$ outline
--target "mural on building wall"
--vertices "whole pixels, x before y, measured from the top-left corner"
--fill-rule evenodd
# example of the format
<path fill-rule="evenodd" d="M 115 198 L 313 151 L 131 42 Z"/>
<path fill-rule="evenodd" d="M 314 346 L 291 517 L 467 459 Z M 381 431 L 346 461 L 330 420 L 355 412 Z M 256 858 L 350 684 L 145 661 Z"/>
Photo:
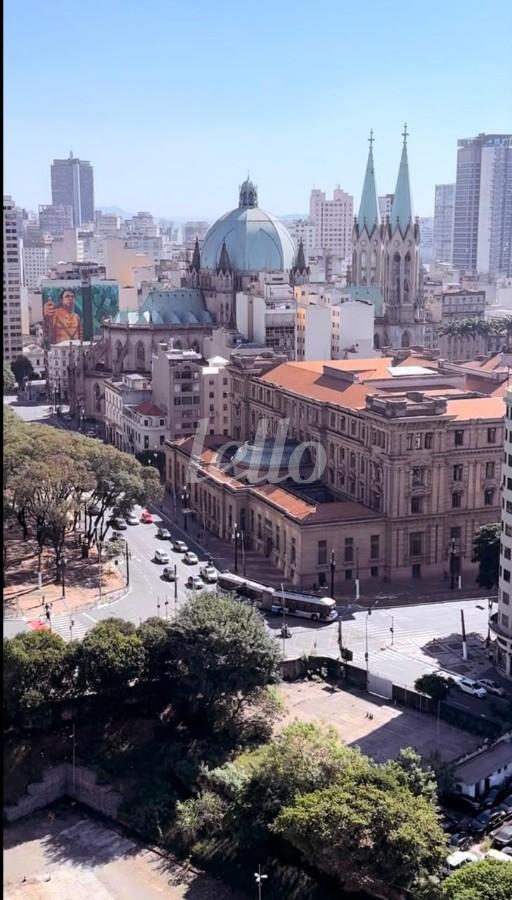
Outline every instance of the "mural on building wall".
<path fill-rule="evenodd" d="M 115 316 L 119 310 L 119 287 L 116 282 L 100 281 L 87 284 L 77 280 L 67 280 L 42 283 L 43 323 L 43 333 L 45 348 L 62 341 L 77 340 L 91 340 L 95 336 L 100 334 L 102 322 L 106 319 Z"/>

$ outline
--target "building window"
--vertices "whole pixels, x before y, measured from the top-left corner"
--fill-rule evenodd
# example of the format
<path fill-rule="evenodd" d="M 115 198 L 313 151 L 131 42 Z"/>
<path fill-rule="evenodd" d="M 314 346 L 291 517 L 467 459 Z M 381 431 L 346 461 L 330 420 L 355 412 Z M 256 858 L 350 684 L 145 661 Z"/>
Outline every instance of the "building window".
<path fill-rule="evenodd" d="M 502 613 L 501 616 L 502 625 L 506 628 L 510 627 L 509 626 L 509 616 L 506 614 Z"/>
<path fill-rule="evenodd" d="M 510 582 L 510 570 L 503 568 L 503 580 L 506 582 Z"/>
<path fill-rule="evenodd" d="M 487 443 L 492 443 L 492 444 L 496 443 L 496 435 L 497 431 L 496 428 L 488 428 L 487 431 Z"/>
<path fill-rule="evenodd" d="M 487 479 L 491 479 L 495 477 L 495 463 L 493 462 L 488 462 L 486 463 L 485 472 L 485 476 Z"/>
<path fill-rule="evenodd" d="M 345 572 L 345 580 L 352 580 L 352 569 L 346 569 Z"/>
<path fill-rule="evenodd" d="M 376 535 L 371 535 L 370 540 L 370 559 L 378 559 L 380 554 L 380 547 L 379 549 L 380 538 L 378 534 Z"/>
<path fill-rule="evenodd" d="M 344 548 L 344 562 L 353 562 L 353 538 L 346 538 Z"/>
<path fill-rule="evenodd" d="M 502 603 L 506 605 L 509 605 L 510 600 L 509 593 L 504 591 L 502 591 L 501 595 Z"/>
<path fill-rule="evenodd" d="M 412 565 L 411 573 L 413 578 L 420 578 L 421 576 L 421 564 L 417 563 Z"/>
<path fill-rule="evenodd" d="M 420 496 L 418 497 L 411 497 L 411 514 L 420 514 L 424 512 L 424 498 Z"/>
<path fill-rule="evenodd" d="M 464 431 L 462 430 L 457 430 L 454 434 L 454 445 L 457 447 L 462 447 L 464 443 Z"/>
<path fill-rule="evenodd" d="M 378 567 L 374 566 L 370 569 L 371 578 L 372 577 L 378 577 L 379 573 L 379 571 Z"/>
<path fill-rule="evenodd" d="M 292 563 L 295 563 L 296 559 L 296 540 L 292 536 L 291 541 L 290 558 Z"/>
<path fill-rule="evenodd" d="M 460 540 L 461 534 L 461 527 L 459 526 L 455 526 L 450 528 L 450 539 L 453 540 Z"/>
<path fill-rule="evenodd" d="M 485 490 L 484 495 L 484 505 L 489 506 L 495 505 L 494 504 L 494 496 L 495 492 L 494 489 L 489 488 Z"/>
<path fill-rule="evenodd" d="M 318 542 L 318 565 L 325 565 L 327 562 L 327 542 L 323 540 Z"/>
<path fill-rule="evenodd" d="M 425 449 L 432 449 L 433 445 L 433 433 L 426 433 L 425 436 Z"/>
<path fill-rule="evenodd" d="M 453 493 L 452 494 L 452 508 L 461 508 L 462 502 L 462 494 L 459 492 L 455 492 Z"/>
<path fill-rule="evenodd" d="M 149 449 L 149 437 L 150 436 L 146 435 L 144 437 L 144 449 Z"/>
<path fill-rule="evenodd" d="M 411 533 L 409 536 L 409 548 L 410 556 L 421 556 L 423 551 L 423 533 Z"/>
<path fill-rule="evenodd" d="M 459 464 L 453 466 L 453 471 L 452 475 L 453 481 L 462 481 L 463 479 L 463 466 Z"/>

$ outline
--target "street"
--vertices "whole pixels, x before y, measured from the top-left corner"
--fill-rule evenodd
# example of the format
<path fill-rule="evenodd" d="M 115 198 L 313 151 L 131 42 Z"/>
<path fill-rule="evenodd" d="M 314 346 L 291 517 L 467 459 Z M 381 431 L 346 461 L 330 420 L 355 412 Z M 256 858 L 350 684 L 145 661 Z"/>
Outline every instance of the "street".
<path fill-rule="evenodd" d="M 490 663 L 485 643 L 488 626 L 488 606 L 484 600 L 463 599 L 383 609 L 377 603 L 370 614 L 362 606 L 339 607 L 343 646 L 352 651 L 354 664 L 364 668 L 368 652 L 368 669 L 371 673 L 411 689 L 416 679 L 424 673 L 439 670 L 475 677 L 497 677 Z M 138 624 L 152 615 L 170 619 L 193 592 L 184 585 L 188 576 L 199 574 L 199 568 L 208 559 L 208 550 L 185 530 L 182 516 L 177 522 L 171 506 L 165 510 L 150 506 L 155 524 L 130 526 L 121 534 L 127 540 L 130 556 L 130 587 L 125 596 L 111 603 L 100 603 L 91 610 L 52 617 L 52 629 L 66 638 L 80 638 L 99 621 L 112 616 L 120 617 Z M 284 641 L 279 637 L 283 618 L 269 614 L 265 620 L 289 659 L 311 654 L 339 658 L 339 622 L 322 625 L 303 619 L 288 617 L 287 622 L 292 636 Z M 183 540 L 198 555 L 199 563 L 188 567 L 183 561 L 183 555 L 172 550 L 169 541 L 156 539 L 158 525 L 168 527 L 173 539 Z M 63 422 L 50 415 L 48 406 L 14 406 L 14 410 L 27 421 L 39 422 L 47 420 L 49 424 L 65 427 Z M 177 588 L 162 578 L 163 566 L 152 561 L 157 548 L 168 550 L 172 565 L 177 565 Z M 4 622 L 4 632 L 7 637 L 31 627 L 22 619 L 9 619 Z M 463 661 L 461 641 L 461 611 L 464 612 L 468 646 L 468 660 Z M 459 692 L 461 704 L 474 708 L 475 699 Z M 205 585 L 204 590 L 215 591 L 215 586 Z M 222 569 L 222 560 L 213 560 Z M 135 510 L 139 517 L 142 511 L 140 507 Z"/>

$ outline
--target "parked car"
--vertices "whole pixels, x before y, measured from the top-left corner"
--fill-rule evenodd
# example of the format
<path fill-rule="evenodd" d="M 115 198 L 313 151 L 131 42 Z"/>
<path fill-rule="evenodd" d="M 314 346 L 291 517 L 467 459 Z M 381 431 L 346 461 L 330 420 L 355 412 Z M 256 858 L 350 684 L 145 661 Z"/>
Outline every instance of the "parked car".
<path fill-rule="evenodd" d="M 200 567 L 200 575 L 206 583 L 216 583 L 218 579 L 218 575 L 217 571 L 214 566 L 207 565 Z"/>
<path fill-rule="evenodd" d="M 499 808 L 504 810 L 508 815 L 512 814 L 512 795 L 508 794 L 499 804 Z"/>
<path fill-rule="evenodd" d="M 149 511 L 145 510 L 144 510 L 141 515 L 141 519 L 140 519 L 143 524 L 153 524 L 153 516 Z"/>
<path fill-rule="evenodd" d="M 471 813 L 471 819 L 481 810 L 481 806 L 480 802 L 465 795 L 452 793 L 454 794 L 449 794 L 445 797 L 443 806 L 448 807 L 448 813 L 452 812 L 452 810 L 466 814 Z"/>
<path fill-rule="evenodd" d="M 473 841 L 471 836 L 465 832 L 457 832 L 451 836 L 449 840 L 449 845 L 456 848 L 460 850 L 465 850 L 472 845 Z"/>
<path fill-rule="evenodd" d="M 154 559 L 155 562 L 163 564 L 170 564 L 170 559 L 169 554 L 165 551 L 159 549 L 155 550 Z"/>
<path fill-rule="evenodd" d="M 486 697 L 487 693 L 486 688 L 479 686 L 478 682 L 473 681 L 465 678 L 461 678 L 456 681 L 456 686 L 463 692 L 482 699 Z"/>
<path fill-rule="evenodd" d="M 484 799 L 483 804 L 484 809 L 493 807 L 496 803 L 500 792 L 500 787 L 494 787 L 487 793 Z"/>
<path fill-rule="evenodd" d="M 184 541 L 180 540 L 175 540 L 172 545 L 172 549 L 176 552 L 183 553 L 187 553 L 188 551 L 188 547 Z"/>
<path fill-rule="evenodd" d="M 512 846 L 504 846 L 506 847 L 501 848 L 502 853 L 508 856 L 508 857 L 512 858 Z"/>
<path fill-rule="evenodd" d="M 127 525 L 124 519 L 118 518 L 117 517 L 111 519 L 109 524 L 112 528 L 119 531 L 127 529 Z"/>
<path fill-rule="evenodd" d="M 166 580 L 170 582 L 174 582 L 176 580 L 177 576 L 174 570 L 174 567 L 166 566 L 163 570 L 162 576 Z"/>
<path fill-rule="evenodd" d="M 200 590 L 202 587 L 202 582 L 199 576 L 195 575 L 188 576 L 186 583 L 186 587 L 196 590 Z"/>
<path fill-rule="evenodd" d="M 484 810 L 469 823 L 469 828 L 472 833 L 478 836 L 482 835 L 500 822 L 503 818 L 503 813 L 498 810 Z"/>
<path fill-rule="evenodd" d="M 512 843 L 512 822 L 507 823 L 502 825 L 502 826 L 492 833 L 493 843 L 500 848 L 508 845 Z"/>
<path fill-rule="evenodd" d="M 446 862 L 446 872 L 448 874 L 459 869 L 463 866 L 478 861 L 479 857 L 474 853 L 469 851 L 463 852 L 459 850 L 456 850 L 447 857 Z"/>
<path fill-rule="evenodd" d="M 183 558 L 184 562 L 190 565 L 194 565 L 198 563 L 199 561 L 197 556 L 194 552 L 190 551 L 189 551 L 187 552 L 186 552 Z"/>
<path fill-rule="evenodd" d="M 128 525 L 133 526 L 137 525 L 139 524 L 139 520 L 138 516 L 134 513 L 129 513 L 126 517 L 126 521 Z"/>
<path fill-rule="evenodd" d="M 171 535 L 168 529 L 164 527 L 159 527 L 157 531 L 156 537 L 163 540 L 169 540 L 171 539 Z"/>
<path fill-rule="evenodd" d="M 487 693 L 499 696 L 505 696 L 505 689 L 498 684 L 494 681 L 490 679 L 480 679 L 475 683 L 479 686 L 483 687 L 487 692 Z"/>

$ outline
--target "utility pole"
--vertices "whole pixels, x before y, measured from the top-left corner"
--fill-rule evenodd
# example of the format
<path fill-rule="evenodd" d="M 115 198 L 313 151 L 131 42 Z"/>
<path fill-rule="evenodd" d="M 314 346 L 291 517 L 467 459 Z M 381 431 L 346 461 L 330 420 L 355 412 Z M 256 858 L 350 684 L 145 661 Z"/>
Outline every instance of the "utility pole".
<path fill-rule="evenodd" d="M 125 547 L 126 569 L 126 583 L 128 587 L 130 583 L 129 557 L 130 555 L 128 546 L 128 542 L 126 540 Z"/>
<path fill-rule="evenodd" d="M 334 599 L 334 592 L 335 572 L 336 568 L 334 548 L 331 552 L 330 564 L 331 580 L 331 599 Z"/>
<path fill-rule="evenodd" d="M 466 661 L 468 657 L 467 650 L 467 645 L 465 627 L 464 612 L 465 611 L 461 610 L 461 622 L 462 644 L 462 656 L 464 661 Z"/>

